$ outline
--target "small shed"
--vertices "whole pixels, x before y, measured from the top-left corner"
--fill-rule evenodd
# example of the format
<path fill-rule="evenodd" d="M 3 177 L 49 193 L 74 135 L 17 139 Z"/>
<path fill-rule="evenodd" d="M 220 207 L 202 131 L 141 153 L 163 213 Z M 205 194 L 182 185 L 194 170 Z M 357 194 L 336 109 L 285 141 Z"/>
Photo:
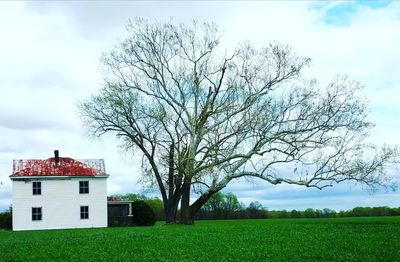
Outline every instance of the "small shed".
<path fill-rule="evenodd" d="M 130 225 L 133 223 L 132 220 L 132 202 L 134 202 L 127 199 L 126 199 L 111 197 L 107 197 L 108 209 L 108 226 L 113 226 Z"/>

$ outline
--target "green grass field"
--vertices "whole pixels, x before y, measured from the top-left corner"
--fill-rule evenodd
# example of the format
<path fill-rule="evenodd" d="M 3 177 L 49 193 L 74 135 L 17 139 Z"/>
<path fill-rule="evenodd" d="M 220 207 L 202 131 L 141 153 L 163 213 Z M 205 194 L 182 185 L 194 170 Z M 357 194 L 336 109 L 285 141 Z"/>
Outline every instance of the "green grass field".
<path fill-rule="evenodd" d="M 167 226 L 160 223 L 153 227 L 129 227 L 94 229 L 52 230 L 45 231 L 13 232 L 0 230 L 0 261 L 146 261 L 302 261 L 400 261 L 400 217 L 376 217 L 372 218 L 303 219 L 236 220 L 226 221 L 197 221 L 194 226 L 183 226 L 179 225 Z"/>

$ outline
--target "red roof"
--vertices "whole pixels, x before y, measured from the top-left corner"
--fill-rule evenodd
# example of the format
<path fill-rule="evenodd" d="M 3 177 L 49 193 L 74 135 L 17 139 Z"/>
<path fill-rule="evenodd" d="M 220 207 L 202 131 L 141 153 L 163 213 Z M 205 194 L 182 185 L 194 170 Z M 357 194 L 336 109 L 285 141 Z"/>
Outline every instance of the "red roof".
<path fill-rule="evenodd" d="M 116 197 L 112 196 L 107 196 L 107 201 L 112 202 L 128 201 L 130 201 L 129 199 L 125 198 Z"/>
<path fill-rule="evenodd" d="M 94 176 L 105 175 L 104 161 L 102 159 L 88 160 L 82 160 L 78 161 L 71 158 L 65 157 L 59 157 L 59 161 L 57 165 L 54 157 L 44 160 L 14 160 L 13 167 L 13 174 L 9 177 L 36 176 Z"/>

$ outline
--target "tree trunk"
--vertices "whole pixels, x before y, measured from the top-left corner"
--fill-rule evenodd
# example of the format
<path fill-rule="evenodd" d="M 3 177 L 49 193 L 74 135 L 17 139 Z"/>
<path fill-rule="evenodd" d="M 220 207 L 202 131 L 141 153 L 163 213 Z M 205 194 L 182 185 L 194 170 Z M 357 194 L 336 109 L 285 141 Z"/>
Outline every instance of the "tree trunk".
<path fill-rule="evenodd" d="M 194 219 L 196 215 L 203 205 L 208 201 L 210 197 L 218 191 L 210 191 L 205 194 L 204 194 L 199 198 L 191 205 L 190 204 L 190 182 L 185 181 L 182 186 L 182 193 L 181 210 L 181 214 L 180 223 L 187 225 L 191 225 L 194 223 Z"/>
<path fill-rule="evenodd" d="M 194 221 L 194 217 L 195 217 L 197 213 L 210 198 L 213 195 L 219 191 L 208 191 L 208 192 L 202 195 L 190 206 L 189 219 L 190 220 L 192 221 L 192 225 Z"/>
<path fill-rule="evenodd" d="M 176 198 L 174 194 L 174 188 L 176 191 L 175 187 L 174 174 L 174 143 L 172 142 L 170 146 L 169 155 L 169 162 L 168 183 L 168 199 L 167 203 L 164 204 L 165 214 L 165 219 L 167 224 L 171 224 L 176 223 L 176 219 L 177 207 Z"/>
<path fill-rule="evenodd" d="M 177 190 L 171 199 L 168 199 L 167 203 L 165 204 L 164 205 L 165 220 L 167 224 L 176 224 L 177 222 L 177 215 L 178 205 L 181 197 L 180 195 L 180 191 L 178 188 Z"/>
<path fill-rule="evenodd" d="M 185 177 L 183 184 L 182 185 L 182 191 L 181 208 L 181 212 L 180 223 L 187 225 L 190 225 L 194 223 L 194 217 L 191 217 L 190 206 L 190 188 L 191 184 L 189 179 L 188 181 Z"/>
<path fill-rule="evenodd" d="M 174 207 L 173 204 L 171 200 L 168 200 L 168 202 L 165 206 L 164 204 L 165 218 L 165 220 L 167 224 L 172 224 L 176 223 L 176 208 L 174 211 Z"/>

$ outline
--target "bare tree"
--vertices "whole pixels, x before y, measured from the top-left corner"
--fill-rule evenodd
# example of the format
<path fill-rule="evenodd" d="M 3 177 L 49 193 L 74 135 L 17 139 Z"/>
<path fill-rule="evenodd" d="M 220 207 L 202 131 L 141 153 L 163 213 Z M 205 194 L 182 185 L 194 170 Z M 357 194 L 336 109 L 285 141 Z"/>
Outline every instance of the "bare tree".
<path fill-rule="evenodd" d="M 176 222 L 178 203 L 181 203 L 181 223 L 192 224 L 196 213 L 212 195 L 224 188 L 231 180 L 246 176 L 265 180 L 272 184 L 286 183 L 322 189 L 347 180 L 355 181 L 371 187 L 387 186 L 389 181 L 384 168 L 396 157 L 396 150 L 386 147 L 378 149 L 364 142 L 371 125 L 367 120 L 366 103 L 358 96 L 360 84 L 345 77 L 337 77 L 325 88 L 321 88 L 315 80 L 305 80 L 300 74 L 310 60 L 297 55 L 287 46 L 271 43 L 261 50 L 254 49 L 249 43 L 240 44 L 231 54 L 220 47 L 221 36 L 215 24 L 175 25 L 169 22 L 152 24 L 139 19 L 127 25 L 129 36 L 110 52 L 103 55 L 102 62 L 106 70 L 104 86 L 99 93 L 82 104 L 80 108 L 86 124 L 92 134 L 99 136 L 105 133 L 114 133 L 126 148 L 135 150 L 143 156 L 143 177 L 157 185 L 160 190 L 164 204 L 167 224 Z M 193 191 L 198 198 L 191 202 L 190 198 Z"/>

